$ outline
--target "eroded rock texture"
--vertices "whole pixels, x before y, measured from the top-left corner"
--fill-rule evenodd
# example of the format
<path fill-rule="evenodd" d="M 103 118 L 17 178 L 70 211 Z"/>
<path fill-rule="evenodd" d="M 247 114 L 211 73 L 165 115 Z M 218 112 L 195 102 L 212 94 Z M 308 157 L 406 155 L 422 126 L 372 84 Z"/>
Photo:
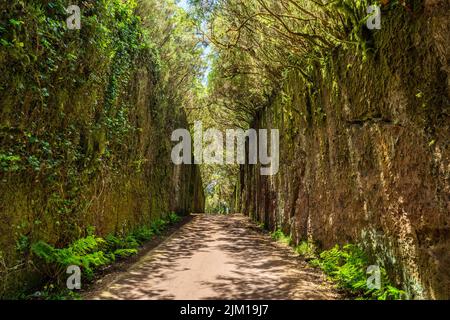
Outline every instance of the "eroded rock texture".
<path fill-rule="evenodd" d="M 296 241 L 313 240 L 322 248 L 329 248 L 338 243 L 361 243 L 371 255 L 373 261 L 384 265 L 395 283 L 405 288 L 410 298 L 450 298 L 450 155 L 449 50 L 450 10 L 448 1 L 427 1 L 421 15 L 413 15 L 404 10 L 397 10 L 383 17 L 383 28 L 370 39 L 374 48 L 365 61 L 349 52 L 337 50 L 326 66 L 316 66 L 317 73 L 312 85 L 305 83 L 300 76 L 292 73 L 283 85 L 283 93 L 279 93 L 254 124 L 255 128 L 277 128 L 281 130 L 280 173 L 272 177 L 261 177 L 257 166 L 242 166 L 238 191 L 237 209 L 264 222 L 271 228 L 281 227 L 285 232 L 290 232 Z"/>
<path fill-rule="evenodd" d="M 127 234 L 136 228 L 173 212 L 184 214 L 204 211 L 204 195 L 199 167 L 187 165 L 175 166 L 171 160 L 172 143 L 170 139 L 173 130 L 188 127 L 186 114 L 180 105 L 158 98 L 162 94 L 157 88 L 157 82 L 148 62 L 136 61 L 137 66 L 123 82 L 124 87 L 110 108 L 116 113 L 120 106 L 125 106 L 130 128 L 120 136 L 120 140 L 110 138 L 112 130 L 99 115 L 104 114 L 105 86 L 83 86 L 71 92 L 71 96 L 57 94 L 69 90 L 64 87 L 57 87 L 51 97 L 56 96 L 47 109 L 47 114 L 35 119 L 31 117 L 10 117 L 5 113 L 1 114 L 2 123 L 9 121 L 8 126 L 16 129 L 0 128 L 0 144 L 4 150 L 22 144 L 32 150 L 23 150 L 42 156 L 40 167 L 34 171 L 26 167 L 6 173 L 0 172 L 0 297 L 14 297 L 17 292 L 34 288 L 43 281 L 42 270 L 36 270 L 27 249 L 30 244 L 41 240 L 58 247 L 64 247 L 85 235 L 90 228 L 102 237 L 111 234 Z M 28 137 L 45 142 L 50 154 L 49 159 L 38 153 L 37 147 L 28 142 Z M 26 110 L 27 106 L 18 102 L 14 105 L 17 112 Z M 60 108 L 67 111 L 64 117 L 59 116 Z M 40 127 L 34 129 L 36 122 Z"/>

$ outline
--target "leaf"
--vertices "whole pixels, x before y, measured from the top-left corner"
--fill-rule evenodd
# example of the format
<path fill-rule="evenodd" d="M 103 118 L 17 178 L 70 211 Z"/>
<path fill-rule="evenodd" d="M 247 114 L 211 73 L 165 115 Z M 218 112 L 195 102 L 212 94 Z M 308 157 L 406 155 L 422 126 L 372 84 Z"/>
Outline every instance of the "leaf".
<path fill-rule="evenodd" d="M 11 25 L 15 26 L 19 26 L 23 24 L 24 24 L 24 22 L 19 20 L 14 19 L 10 19 L 9 22 Z"/>

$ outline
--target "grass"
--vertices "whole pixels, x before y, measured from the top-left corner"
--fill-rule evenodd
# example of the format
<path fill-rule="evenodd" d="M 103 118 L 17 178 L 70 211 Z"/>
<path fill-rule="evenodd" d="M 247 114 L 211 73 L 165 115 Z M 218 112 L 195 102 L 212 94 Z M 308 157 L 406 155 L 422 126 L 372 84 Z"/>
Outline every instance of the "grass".
<path fill-rule="evenodd" d="M 372 265 L 364 251 L 358 245 L 350 244 L 341 247 L 337 244 L 334 248 L 317 253 L 317 249 L 312 243 L 304 241 L 294 247 L 291 237 L 285 234 L 279 229 L 270 234 L 273 240 L 292 246 L 298 254 L 306 259 L 311 265 L 319 268 L 336 284 L 338 288 L 343 290 L 352 296 L 359 300 L 401 300 L 406 293 L 391 284 L 385 269 L 380 267 L 381 288 L 377 289 L 370 289 L 367 283 L 370 276 L 367 272 L 367 268 Z"/>
<path fill-rule="evenodd" d="M 169 226 L 179 222 L 182 219 L 174 213 L 170 213 L 165 219 L 157 219 L 153 221 L 147 226 L 142 226 L 125 236 L 121 236 L 110 234 L 104 238 L 98 237 L 93 234 L 93 229 L 87 237 L 77 240 L 67 247 L 63 248 L 57 248 L 42 241 L 37 242 L 31 245 L 30 251 L 37 267 L 47 284 L 39 291 L 32 295 L 29 295 L 24 298 L 54 299 L 60 300 L 77 298 L 77 293 L 65 289 L 66 271 L 69 266 L 77 266 L 81 268 L 84 281 L 92 281 L 97 271 L 112 264 L 118 260 L 128 258 L 137 254 L 139 248 L 146 242 L 159 235 Z"/>

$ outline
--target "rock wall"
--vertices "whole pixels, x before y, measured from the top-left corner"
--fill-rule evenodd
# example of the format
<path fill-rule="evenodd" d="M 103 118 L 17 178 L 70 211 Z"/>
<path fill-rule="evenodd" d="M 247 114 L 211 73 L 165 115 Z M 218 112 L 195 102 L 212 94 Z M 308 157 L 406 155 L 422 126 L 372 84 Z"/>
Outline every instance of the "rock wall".
<path fill-rule="evenodd" d="M 258 166 L 242 165 L 237 193 L 237 209 L 266 224 L 270 229 L 281 228 L 297 241 L 311 240 L 324 250 L 337 244 L 361 243 L 375 262 L 384 265 L 393 281 L 407 291 L 409 298 L 450 298 L 450 107 L 449 50 L 450 10 L 448 1 L 426 1 L 422 12 L 414 15 L 401 8 L 383 15 L 382 30 L 373 34 L 370 42 L 373 47 L 365 59 L 354 53 L 337 50 L 324 65 L 314 66 L 316 71 L 312 84 L 305 82 L 301 76 L 292 72 L 283 85 L 283 90 L 274 96 L 273 103 L 260 113 L 254 124 L 255 128 L 280 128 L 280 172 L 274 177 L 260 177 Z"/>
<path fill-rule="evenodd" d="M 125 235 L 137 227 L 173 212 L 184 214 L 204 211 L 204 198 L 199 168 L 195 166 L 174 166 L 171 160 L 172 143 L 170 139 L 173 130 L 188 127 L 186 116 L 181 106 L 164 98 L 164 80 L 160 75 L 160 62 L 157 50 L 143 38 L 138 18 L 128 3 L 113 1 L 94 6 L 85 1 L 83 5 L 83 28 L 79 31 L 68 31 L 65 26 L 65 2 L 30 2 L 14 1 L 10 4 L 2 3 L 0 7 L 9 5 L 0 15 L 2 43 L 0 52 L 0 297 L 14 297 L 40 284 L 29 248 L 32 243 L 42 240 L 59 248 L 87 235 L 89 229 L 95 228 L 96 235 L 105 236 L 111 233 Z"/>

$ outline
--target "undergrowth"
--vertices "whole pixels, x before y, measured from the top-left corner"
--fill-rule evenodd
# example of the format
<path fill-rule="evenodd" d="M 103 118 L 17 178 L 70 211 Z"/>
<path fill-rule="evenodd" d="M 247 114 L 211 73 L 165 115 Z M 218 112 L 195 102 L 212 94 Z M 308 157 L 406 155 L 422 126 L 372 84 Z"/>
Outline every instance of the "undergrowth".
<path fill-rule="evenodd" d="M 151 224 L 142 226 L 125 236 L 120 236 L 111 234 L 103 238 L 94 235 L 91 229 L 87 237 L 77 240 L 67 247 L 63 248 L 57 248 L 43 241 L 32 244 L 30 250 L 36 261 L 35 264 L 37 269 L 46 280 L 46 284 L 40 291 L 26 298 L 53 299 L 77 299 L 77 294 L 64 288 L 67 276 L 66 271 L 69 266 L 78 266 L 82 271 L 82 280 L 93 281 L 96 272 L 121 259 L 127 258 L 137 254 L 139 248 L 146 242 L 159 235 L 169 226 L 178 222 L 182 219 L 174 213 L 170 213 L 165 219 L 155 219 Z"/>
<path fill-rule="evenodd" d="M 341 289 L 358 299 L 381 300 L 401 300 L 406 293 L 392 285 L 384 268 L 380 266 L 381 285 L 380 289 L 369 289 L 367 282 L 369 276 L 367 272 L 368 267 L 372 264 L 365 253 L 359 246 L 352 244 L 348 244 L 341 247 L 337 244 L 334 248 L 317 253 L 317 248 L 311 243 L 305 241 L 294 247 L 295 251 L 306 259 L 313 266 L 318 267 Z M 272 239 L 288 245 L 293 246 L 291 237 L 286 235 L 281 230 L 277 230 L 270 234 Z"/>
<path fill-rule="evenodd" d="M 272 233 L 271 236 L 273 240 L 289 245 L 291 244 L 291 237 L 284 234 L 282 230 L 277 229 L 277 230 Z"/>

